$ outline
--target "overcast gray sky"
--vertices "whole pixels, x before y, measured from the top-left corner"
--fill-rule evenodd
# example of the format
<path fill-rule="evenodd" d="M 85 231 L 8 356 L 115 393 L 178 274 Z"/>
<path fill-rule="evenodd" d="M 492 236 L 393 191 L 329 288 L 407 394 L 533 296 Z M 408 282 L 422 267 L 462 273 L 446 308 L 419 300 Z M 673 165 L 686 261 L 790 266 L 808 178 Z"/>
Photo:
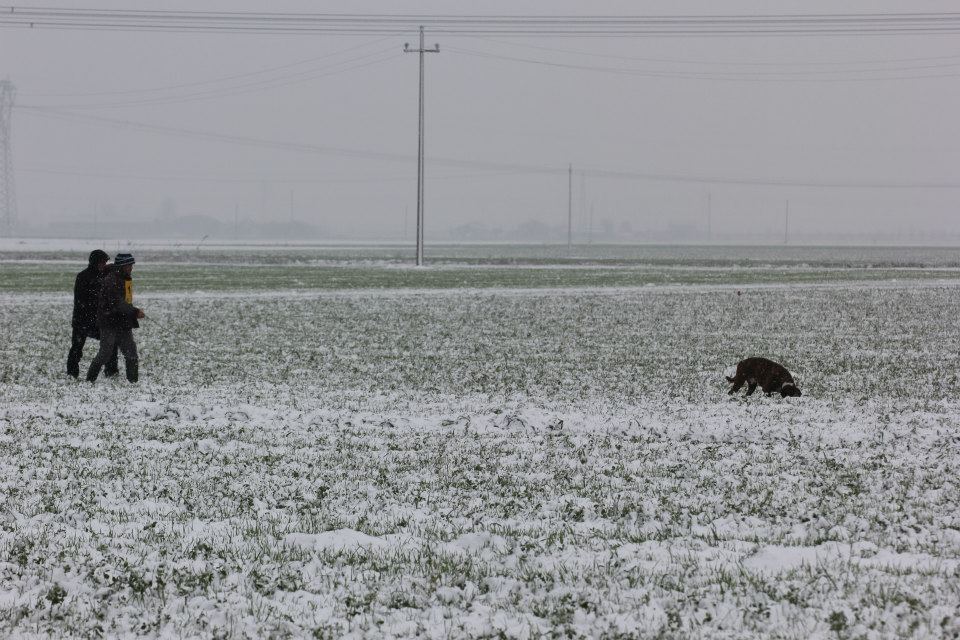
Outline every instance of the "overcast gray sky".
<path fill-rule="evenodd" d="M 699 178 L 765 181 L 898 184 L 960 182 L 960 39 L 957 35 L 889 36 L 566 38 L 434 36 L 427 33 L 427 44 L 439 43 L 442 53 L 427 56 L 427 238 L 446 238 L 455 226 L 472 223 L 507 229 L 530 219 L 557 226 L 566 224 L 568 162 L 581 169 L 688 177 L 686 182 L 576 176 L 575 225 L 582 236 L 592 207 L 595 227 L 655 232 L 672 226 L 705 230 L 707 193 L 711 194 L 713 232 L 780 234 L 785 200 L 790 199 L 791 227 L 797 234 L 829 231 L 856 233 L 864 230 L 960 233 L 957 211 L 960 189 L 819 188 L 795 186 L 747 186 L 695 181 Z M 35 226 L 90 216 L 94 206 L 108 203 L 131 219 L 153 219 L 172 198 L 180 215 L 203 214 L 232 222 L 235 213 L 264 222 L 289 219 L 291 194 L 295 217 L 347 237 L 395 237 L 412 232 L 416 190 L 417 59 L 401 49 L 417 37 L 215 34 L 0 29 L 0 75 L 16 83 L 18 105 L 51 107 L 83 117 L 56 118 L 19 108 L 13 115 L 14 158 L 21 220 Z M 954 2 L 403 2 L 324 2 L 322 11 L 499 14 L 720 14 L 953 10 Z M 110 124 L 96 118 L 361 151 L 361 155 L 306 153 L 234 144 Z M 316 12 L 313 2 L 60 2 L 58 6 Z M 554 169 L 543 174 L 493 167 L 487 169 L 430 162 L 431 157 Z M 375 159 L 365 152 L 407 156 L 406 160 Z"/>

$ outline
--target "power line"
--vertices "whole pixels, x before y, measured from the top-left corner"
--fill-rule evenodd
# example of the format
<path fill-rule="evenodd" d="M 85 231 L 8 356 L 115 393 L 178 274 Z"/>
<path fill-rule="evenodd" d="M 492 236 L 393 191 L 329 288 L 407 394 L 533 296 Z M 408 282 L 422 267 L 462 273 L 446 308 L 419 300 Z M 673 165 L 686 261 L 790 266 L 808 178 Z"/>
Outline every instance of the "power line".
<path fill-rule="evenodd" d="M 104 91 L 77 93 L 26 93 L 20 92 L 21 97 L 34 98 L 62 97 L 71 98 L 102 97 L 146 94 L 170 91 L 180 89 L 221 84 L 235 80 L 239 80 L 271 73 L 309 64 L 382 43 L 390 38 L 380 38 L 375 40 L 322 55 L 296 61 L 255 71 L 184 83 L 149 88 L 114 91 Z"/>
<path fill-rule="evenodd" d="M 681 36 L 815 35 L 838 36 L 928 34 L 950 34 L 960 32 L 960 12 L 905 12 L 709 15 L 568 15 L 564 16 L 508 15 L 375 14 L 177 11 L 158 10 L 72 9 L 49 7 L 21 7 L 9 6 L 0 7 L 0 26 L 39 28 L 171 31 L 175 32 L 290 33 L 338 33 L 344 35 L 394 34 L 413 31 L 421 26 L 441 35 L 470 35 L 600 37 Z"/>
<path fill-rule="evenodd" d="M 186 182 L 232 184 L 247 184 L 265 182 L 269 184 L 361 184 L 397 182 L 409 182 L 409 176 L 373 176 L 349 178 L 309 178 L 282 176 L 266 176 L 261 172 L 254 172 L 244 175 L 206 175 L 194 173 L 186 174 L 156 173 L 135 173 L 94 170 L 83 168 L 30 166 L 17 168 L 17 173 L 111 179 L 109 180 L 124 179 L 163 182 Z M 431 175 L 427 180 L 431 182 L 435 181 L 513 177 L 547 173 L 540 169 L 527 171 L 519 170 L 497 171 L 436 175 Z"/>
<path fill-rule="evenodd" d="M 18 105 L 16 110 L 29 115 L 67 121 L 91 123 L 114 128 L 118 127 L 158 134 L 200 139 L 217 142 L 311 154 L 326 155 L 339 157 L 409 163 L 416 162 L 416 156 L 393 153 L 370 151 L 275 140 L 159 125 L 123 119 L 109 118 L 84 114 L 79 114 L 31 105 Z M 430 157 L 430 163 L 466 168 L 524 172 L 529 173 L 551 173 L 559 171 L 556 166 L 490 162 L 438 157 Z"/>
<path fill-rule="evenodd" d="M 296 152 L 349 158 L 409 163 L 416 162 L 416 157 L 410 155 L 341 148 L 273 140 L 189 129 L 81 114 L 77 114 L 17 104 L 16 110 L 34 116 L 137 130 L 158 134 L 201 139 L 209 141 Z M 589 168 L 577 169 L 589 177 L 646 181 L 749 186 L 858 189 L 960 189 L 960 182 L 880 181 L 830 181 L 775 178 L 737 177 L 629 171 Z M 569 171 L 566 166 L 492 162 L 442 157 L 429 157 L 428 162 L 438 165 L 515 173 L 565 175 Z"/>
<path fill-rule="evenodd" d="M 216 142 L 305 153 L 380 160 L 408 162 L 413 160 L 406 155 L 331 147 L 294 142 L 263 139 L 259 138 L 161 125 L 123 119 L 119 119 L 74 113 L 35 105 L 18 105 L 17 110 L 28 115 L 58 120 L 86 122 L 115 128 L 117 127 L 179 137 L 193 138 Z"/>
<path fill-rule="evenodd" d="M 954 55 L 900 58 L 890 58 L 870 60 L 790 61 L 761 61 L 755 60 L 743 61 L 653 57 L 645 56 L 626 56 L 585 51 L 565 48 L 551 47 L 516 41 L 499 40 L 478 36 L 471 39 L 490 43 L 500 46 L 507 46 L 548 52 L 574 55 L 584 57 L 621 60 L 635 62 L 646 62 L 662 64 L 691 65 L 737 67 L 807 67 L 873 65 L 903 64 L 949 60 L 956 60 L 960 65 L 960 55 Z"/>
<path fill-rule="evenodd" d="M 393 60 L 399 57 L 394 48 L 390 47 L 320 68 L 303 71 L 274 78 L 248 82 L 234 86 L 176 95 L 109 102 L 46 105 L 36 105 L 73 109 L 110 108 L 133 106 L 148 106 L 181 103 L 235 96 L 270 89 L 304 83 L 321 78 L 369 67 Z"/>
<path fill-rule="evenodd" d="M 606 73 L 627 76 L 722 81 L 755 82 L 851 82 L 959 77 L 960 73 L 927 73 L 915 75 L 885 75 L 849 76 L 854 71 L 759 71 L 751 72 L 745 71 L 731 72 L 667 70 L 650 70 L 571 63 L 514 56 L 467 49 L 452 46 L 448 49 L 455 54 L 473 57 L 499 60 L 558 68 Z M 912 69 L 954 68 L 960 67 L 960 63 L 944 65 L 934 65 L 889 69 L 863 70 L 857 73 L 877 74 Z M 847 73 L 849 77 L 838 77 Z"/>
<path fill-rule="evenodd" d="M 708 184 L 718 184 L 746 186 L 857 189 L 960 189 L 960 182 L 917 182 L 895 181 L 835 181 L 803 180 L 780 178 L 742 178 L 718 176 L 653 173 L 598 169 L 584 169 L 584 173 L 592 177 L 618 179 Z"/>

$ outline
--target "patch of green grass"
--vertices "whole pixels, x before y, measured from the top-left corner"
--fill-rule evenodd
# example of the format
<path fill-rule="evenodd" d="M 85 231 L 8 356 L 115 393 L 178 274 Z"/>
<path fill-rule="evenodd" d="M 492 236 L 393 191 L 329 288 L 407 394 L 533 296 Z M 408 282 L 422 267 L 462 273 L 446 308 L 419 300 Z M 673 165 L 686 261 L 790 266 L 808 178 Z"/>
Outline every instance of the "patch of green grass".
<path fill-rule="evenodd" d="M 826 270 L 794 267 L 766 268 L 715 268 L 634 266 L 630 267 L 560 267 L 556 266 L 490 267 L 451 266 L 418 268 L 375 265 L 361 266 L 174 264 L 153 264 L 145 261 L 135 267 L 134 280 L 137 293 L 161 292 L 391 289 L 574 288 L 603 287 L 637 287 L 653 285 L 727 285 L 947 280 L 960 280 L 960 271 L 925 269 L 859 268 Z M 66 263 L 11 263 L 0 266 L 0 292 L 72 293 L 73 280 L 80 267 Z"/>

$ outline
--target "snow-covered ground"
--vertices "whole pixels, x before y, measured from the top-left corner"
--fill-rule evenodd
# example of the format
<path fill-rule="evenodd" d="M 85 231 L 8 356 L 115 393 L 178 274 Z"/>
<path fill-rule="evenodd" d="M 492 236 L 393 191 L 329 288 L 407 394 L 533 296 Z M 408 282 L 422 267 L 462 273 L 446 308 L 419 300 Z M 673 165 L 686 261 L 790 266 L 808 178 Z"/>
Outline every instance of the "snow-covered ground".
<path fill-rule="evenodd" d="M 4 294 L 0 311 L 0 636 L 361 637 L 953 637 L 960 633 L 960 330 L 960 288 L 887 283 L 745 289 L 712 288 L 406 292 L 139 295 L 149 317 L 140 331 L 141 385 L 103 379 L 94 387 L 65 379 L 69 302 L 63 295 Z M 723 372 L 752 353 L 770 356 L 790 366 L 805 393 L 802 398 L 729 398 Z"/>

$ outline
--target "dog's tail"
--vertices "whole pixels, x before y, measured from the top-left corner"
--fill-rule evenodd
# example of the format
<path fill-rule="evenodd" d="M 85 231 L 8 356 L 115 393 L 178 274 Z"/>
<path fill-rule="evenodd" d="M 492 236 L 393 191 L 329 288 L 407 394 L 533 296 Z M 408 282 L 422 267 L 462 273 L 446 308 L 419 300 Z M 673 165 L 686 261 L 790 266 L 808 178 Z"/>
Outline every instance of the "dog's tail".
<path fill-rule="evenodd" d="M 725 376 L 726 380 L 731 383 L 735 382 L 735 378 L 729 376 Z"/>

